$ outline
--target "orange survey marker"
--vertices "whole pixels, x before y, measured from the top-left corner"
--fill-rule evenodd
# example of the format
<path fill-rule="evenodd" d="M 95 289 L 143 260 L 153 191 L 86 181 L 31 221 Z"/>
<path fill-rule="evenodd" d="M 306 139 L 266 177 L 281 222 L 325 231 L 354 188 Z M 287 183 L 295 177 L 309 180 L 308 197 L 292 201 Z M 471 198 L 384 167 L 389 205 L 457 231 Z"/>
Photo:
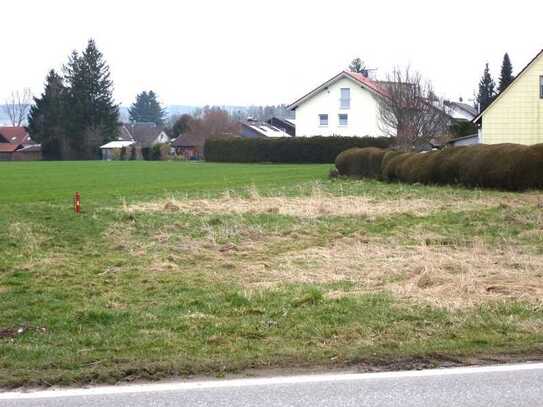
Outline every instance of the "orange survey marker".
<path fill-rule="evenodd" d="M 74 209 L 75 213 L 79 214 L 80 212 L 81 207 L 80 200 L 80 193 L 78 192 L 76 192 L 74 198 Z"/>

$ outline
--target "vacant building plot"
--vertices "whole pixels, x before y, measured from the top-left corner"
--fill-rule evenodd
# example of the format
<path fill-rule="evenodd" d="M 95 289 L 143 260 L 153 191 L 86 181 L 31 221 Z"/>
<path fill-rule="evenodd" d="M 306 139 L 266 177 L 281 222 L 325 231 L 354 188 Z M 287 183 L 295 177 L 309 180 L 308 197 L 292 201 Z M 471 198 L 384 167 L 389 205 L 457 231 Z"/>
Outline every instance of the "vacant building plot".
<path fill-rule="evenodd" d="M 543 194 L 538 192 L 512 193 L 361 181 L 326 180 L 327 166 L 293 166 L 162 163 L 120 163 L 63 163 L 59 167 L 38 162 L 11 173 L 11 166 L 1 168 L 15 186 L 31 174 L 43 180 L 28 188 L 7 190 L 0 183 L 0 238 L 3 243 L 0 271 L 0 386 L 109 382 L 197 374 L 220 374 L 266 368 L 359 367 L 363 370 L 540 358 L 543 354 Z M 71 175 L 77 166 L 81 178 L 82 214 L 74 215 L 70 197 L 78 182 Z M 97 183 L 93 173 L 98 172 L 103 183 Z M 141 179 L 146 167 L 151 174 Z M 124 180 L 117 188 L 113 180 Z"/>

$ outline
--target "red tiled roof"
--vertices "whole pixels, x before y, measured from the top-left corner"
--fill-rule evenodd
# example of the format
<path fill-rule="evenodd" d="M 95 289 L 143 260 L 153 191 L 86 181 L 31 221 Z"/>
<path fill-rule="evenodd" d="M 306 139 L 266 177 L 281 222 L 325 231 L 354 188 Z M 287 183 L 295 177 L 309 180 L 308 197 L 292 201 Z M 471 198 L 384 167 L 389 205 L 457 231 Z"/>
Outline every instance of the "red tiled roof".
<path fill-rule="evenodd" d="M 379 83 L 370 79 L 359 73 L 352 72 L 348 71 L 342 71 L 346 74 L 367 87 L 368 88 L 378 94 L 382 96 L 388 96 L 388 92 L 386 88 Z"/>
<path fill-rule="evenodd" d="M 381 96 L 388 96 L 388 92 L 385 86 L 376 81 L 370 79 L 361 74 L 348 71 L 341 71 L 341 72 L 329 80 L 319 86 L 300 98 L 290 105 L 289 104 L 288 109 L 293 110 L 301 103 L 312 96 L 317 93 L 334 83 L 338 80 L 346 76 L 353 80 L 357 82 L 370 91 Z"/>
<path fill-rule="evenodd" d="M 0 143 L 0 153 L 11 153 L 17 150 L 17 149 L 20 145 L 8 143 Z"/>
<path fill-rule="evenodd" d="M 0 127 L 0 133 L 9 143 L 14 144 L 33 144 L 28 134 L 27 130 L 23 127 Z"/>

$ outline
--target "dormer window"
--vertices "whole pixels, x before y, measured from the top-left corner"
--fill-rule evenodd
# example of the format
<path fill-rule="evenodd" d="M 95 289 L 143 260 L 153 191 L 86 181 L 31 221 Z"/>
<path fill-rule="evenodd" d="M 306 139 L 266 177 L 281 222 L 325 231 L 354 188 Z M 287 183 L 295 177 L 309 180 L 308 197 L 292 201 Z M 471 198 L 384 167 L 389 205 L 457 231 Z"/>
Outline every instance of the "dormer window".
<path fill-rule="evenodd" d="M 350 107 L 350 88 L 341 88 L 340 91 L 340 108 L 343 109 L 349 109 Z"/>

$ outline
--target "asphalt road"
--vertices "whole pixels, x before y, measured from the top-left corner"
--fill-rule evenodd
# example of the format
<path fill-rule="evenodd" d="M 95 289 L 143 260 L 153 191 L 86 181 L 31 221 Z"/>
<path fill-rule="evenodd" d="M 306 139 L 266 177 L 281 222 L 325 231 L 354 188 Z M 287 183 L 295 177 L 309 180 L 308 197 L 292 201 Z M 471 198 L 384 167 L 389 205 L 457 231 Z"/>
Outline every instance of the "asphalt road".
<path fill-rule="evenodd" d="M 154 384 L 99 387 L 84 389 L 52 390 L 24 393 L 0 393 L 0 407 L 58 407 L 62 406 L 93 407 L 121 406 L 125 407 L 208 406 L 259 406 L 353 406 L 444 407 L 448 406 L 537 407 L 543 406 L 543 363 L 483 367 L 441 369 L 418 371 L 359 374 L 337 374 L 195 382 L 181 382 Z"/>

